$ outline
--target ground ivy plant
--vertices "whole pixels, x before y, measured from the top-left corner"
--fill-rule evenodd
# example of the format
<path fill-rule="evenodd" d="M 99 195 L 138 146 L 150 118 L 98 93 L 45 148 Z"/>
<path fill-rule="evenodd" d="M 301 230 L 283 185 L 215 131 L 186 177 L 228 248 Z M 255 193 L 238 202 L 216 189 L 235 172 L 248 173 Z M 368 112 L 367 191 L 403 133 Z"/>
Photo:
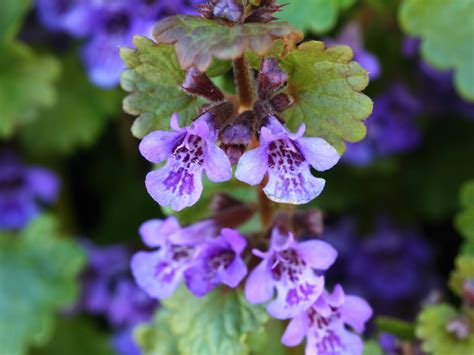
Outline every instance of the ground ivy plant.
<path fill-rule="evenodd" d="M 372 101 L 362 93 L 368 83 L 368 73 L 354 59 L 348 46 L 329 46 L 317 41 L 302 42 L 303 34 L 288 23 L 276 20 L 282 7 L 276 0 L 213 0 L 200 5 L 198 15 L 178 15 L 161 20 L 155 25 L 152 39 L 136 35 L 133 48 L 121 48 L 121 56 L 127 67 L 121 78 L 122 88 L 130 93 L 124 100 L 124 110 L 137 117 L 132 127 L 133 134 L 140 139 L 139 149 L 144 158 L 157 165 L 146 177 L 146 188 L 153 199 L 163 207 L 169 217 L 143 222 L 139 233 L 148 250 L 137 252 L 130 263 L 138 286 L 163 303 L 154 321 L 137 329 L 136 338 L 144 352 L 166 354 L 263 354 L 270 343 L 276 353 L 286 353 L 286 348 L 304 344 L 307 354 L 333 353 L 362 354 L 363 348 L 361 334 L 372 313 L 371 306 L 362 298 L 346 294 L 341 286 L 325 287 L 324 273 L 335 261 L 338 252 L 323 240 L 302 238 L 320 233 L 320 210 L 297 208 L 312 201 L 322 193 L 326 183 L 322 173 L 336 165 L 345 149 L 345 142 L 357 142 L 365 137 L 364 119 L 372 112 Z M 331 11 L 349 6 L 353 1 L 333 1 Z M 230 76 L 235 84 L 236 91 L 224 90 Z M 331 24 L 320 23 L 317 27 L 328 28 Z"/>

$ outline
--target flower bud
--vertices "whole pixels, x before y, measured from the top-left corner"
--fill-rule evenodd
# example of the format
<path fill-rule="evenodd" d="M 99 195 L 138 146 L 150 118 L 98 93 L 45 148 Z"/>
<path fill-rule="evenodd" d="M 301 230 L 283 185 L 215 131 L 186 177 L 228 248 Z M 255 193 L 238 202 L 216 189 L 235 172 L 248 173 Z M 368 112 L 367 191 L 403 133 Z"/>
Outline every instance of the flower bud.
<path fill-rule="evenodd" d="M 245 151 L 253 136 L 255 123 L 255 114 L 251 111 L 246 111 L 234 117 L 225 125 L 221 131 L 222 148 L 226 153 L 233 165 L 237 163 L 241 156 Z"/>
<path fill-rule="evenodd" d="M 267 99 L 284 86 L 285 86 L 288 80 L 288 74 L 279 67 L 277 59 L 273 57 L 268 57 L 263 60 L 260 71 L 258 80 L 259 84 L 258 92 L 261 99 Z"/>
<path fill-rule="evenodd" d="M 280 112 L 282 112 L 289 108 L 289 107 L 293 105 L 294 101 L 293 97 L 284 93 L 279 93 L 273 97 L 269 100 L 271 105 L 275 111 Z"/>
<path fill-rule="evenodd" d="M 222 17 L 227 19 L 233 22 L 238 22 L 242 15 L 243 11 L 243 7 L 239 0 L 218 0 L 213 9 L 213 15 L 217 17 Z"/>
<path fill-rule="evenodd" d="M 192 67 L 187 72 L 184 80 L 182 84 L 182 88 L 188 93 L 192 95 L 196 95 L 201 96 L 213 102 L 219 102 L 224 100 L 224 95 L 216 85 L 208 78 L 206 74 L 200 72 L 196 68 Z"/>

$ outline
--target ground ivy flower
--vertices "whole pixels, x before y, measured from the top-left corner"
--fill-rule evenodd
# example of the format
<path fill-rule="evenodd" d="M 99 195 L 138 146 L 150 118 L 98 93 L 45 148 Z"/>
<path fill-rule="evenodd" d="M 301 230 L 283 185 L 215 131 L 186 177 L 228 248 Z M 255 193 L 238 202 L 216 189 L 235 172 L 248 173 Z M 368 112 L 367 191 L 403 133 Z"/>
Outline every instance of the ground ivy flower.
<path fill-rule="evenodd" d="M 4 153 L 0 158 L 0 230 L 5 229 L 17 229 L 22 227 L 38 214 L 41 209 L 41 203 L 53 203 L 58 197 L 60 183 L 58 177 L 51 171 L 45 168 L 38 166 L 24 166 L 15 155 L 8 153 Z"/>
<path fill-rule="evenodd" d="M 314 177 L 311 173 L 311 166 L 320 172 L 329 169 L 339 161 L 339 154 L 328 142 L 321 138 L 315 138 L 303 137 L 305 126 L 301 125 L 297 133 L 292 133 L 285 128 L 276 117 L 270 116 L 267 125 L 261 128 L 260 137 L 260 146 L 243 154 L 238 163 L 236 173 L 236 178 L 251 185 L 258 185 L 268 173 L 268 181 L 263 190 L 269 199 L 282 203 L 301 204 L 309 202 L 318 196 L 324 188 L 325 183 L 324 179 Z"/>
<path fill-rule="evenodd" d="M 295 242 L 292 233 L 282 234 L 279 229 L 275 228 L 272 233 L 270 249 L 265 253 L 255 249 L 253 253 L 264 260 L 250 273 L 245 286 L 245 293 L 247 300 L 251 303 L 264 303 L 273 297 L 274 288 L 278 294 L 276 299 L 267 306 L 267 310 L 273 317 L 281 319 L 291 318 L 308 309 L 317 299 L 323 290 L 324 284 L 324 278 L 319 272 L 330 267 L 336 259 L 337 251 L 327 243 L 319 240 L 313 240 L 299 243 Z"/>
<path fill-rule="evenodd" d="M 186 270 L 185 274 L 186 284 L 193 294 L 199 297 L 203 296 L 215 288 L 218 284 L 222 283 L 233 288 L 237 287 L 247 273 L 247 268 L 240 255 L 245 248 L 247 243 L 245 239 L 238 231 L 227 228 L 223 228 L 218 237 L 207 242 L 205 244 L 200 251 L 193 266 Z"/>
<path fill-rule="evenodd" d="M 341 286 L 337 285 L 331 295 L 326 290 L 309 309 L 299 314 L 291 320 L 285 332 L 282 337 L 282 343 L 288 346 L 295 346 L 301 343 L 306 336 L 306 342 L 305 355 L 331 355 L 335 354 L 354 355 L 358 355 L 362 354 L 363 348 L 363 343 L 360 337 L 346 328 L 346 324 L 359 333 L 363 332 L 365 324 L 372 315 L 372 309 L 366 301 L 357 296 L 345 295 Z"/>
<path fill-rule="evenodd" d="M 184 271 L 191 266 L 198 252 L 198 248 L 203 241 L 210 237 L 214 236 L 215 230 L 212 222 L 206 221 L 200 222 L 185 228 L 181 228 L 175 217 L 169 217 L 165 220 L 151 220 L 144 223 L 140 228 L 139 232 L 144 243 L 148 246 L 154 248 L 159 247 L 158 251 L 148 252 L 138 252 L 132 257 L 131 264 L 132 272 L 138 285 L 152 297 L 159 299 L 163 299 L 170 296 L 175 290 L 183 278 Z"/>
<path fill-rule="evenodd" d="M 202 178 L 204 170 L 210 181 L 221 182 L 229 180 L 232 176 L 231 164 L 224 151 L 217 146 L 217 132 L 212 122 L 212 115 L 208 113 L 204 114 L 189 126 L 181 129 L 178 123 L 178 116 L 175 112 L 171 119 L 171 127 L 174 131 L 155 131 L 144 137 L 139 148 L 141 153 L 145 158 L 154 163 L 159 163 L 166 159 L 166 164 L 162 167 L 149 173 L 146 178 L 146 186 L 150 195 L 162 206 L 168 206 L 177 211 L 194 204 L 199 200 L 203 189 Z"/>

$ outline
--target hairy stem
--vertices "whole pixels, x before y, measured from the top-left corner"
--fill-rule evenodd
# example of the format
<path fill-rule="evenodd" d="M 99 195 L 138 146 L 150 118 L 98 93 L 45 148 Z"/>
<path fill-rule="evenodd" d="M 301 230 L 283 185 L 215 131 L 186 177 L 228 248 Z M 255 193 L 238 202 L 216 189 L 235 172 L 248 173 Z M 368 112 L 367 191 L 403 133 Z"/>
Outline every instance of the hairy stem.
<path fill-rule="evenodd" d="M 258 187 L 259 210 L 260 214 L 260 218 L 263 225 L 263 226 L 268 227 L 272 221 L 273 215 L 272 204 L 270 200 L 268 199 L 263 190 L 263 188 L 267 182 L 265 178 L 260 185 Z"/>
<path fill-rule="evenodd" d="M 252 108 L 255 98 L 255 86 L 254 81 L 250 67 L 244 55 L 234 60 L 233 63 L 234 77 L 237 88 L 239 99 L 240 111 L 248 110 Z"/>

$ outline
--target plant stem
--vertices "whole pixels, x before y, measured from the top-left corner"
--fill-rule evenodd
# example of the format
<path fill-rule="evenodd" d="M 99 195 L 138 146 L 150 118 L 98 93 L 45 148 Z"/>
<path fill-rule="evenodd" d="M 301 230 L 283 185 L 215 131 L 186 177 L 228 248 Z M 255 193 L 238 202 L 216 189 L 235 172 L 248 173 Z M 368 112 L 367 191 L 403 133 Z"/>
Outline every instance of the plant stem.
<path fill-rule="evenodd" d="M 254 78 L 253 80 L 251 69 L 244 55 L 234 60 L 233 61 L 234 78 L 237 88 L 239 99 L 239 111 L 247 110 L 252 108 L 254 102 L 255 96 L 255 89 Z"/>
<path fill-rule="evenodd" d="M 268 179 L 264 179 L 260 185 L 258 187 L 258 194 L 259 206 L 260 218 L 263 225 L 263 226 L 268 227 L 272 221 L 273 215 L 272 204 L 271 202 L 265 194 L 263 190 L 263 188 L 265 185 Z"/>

